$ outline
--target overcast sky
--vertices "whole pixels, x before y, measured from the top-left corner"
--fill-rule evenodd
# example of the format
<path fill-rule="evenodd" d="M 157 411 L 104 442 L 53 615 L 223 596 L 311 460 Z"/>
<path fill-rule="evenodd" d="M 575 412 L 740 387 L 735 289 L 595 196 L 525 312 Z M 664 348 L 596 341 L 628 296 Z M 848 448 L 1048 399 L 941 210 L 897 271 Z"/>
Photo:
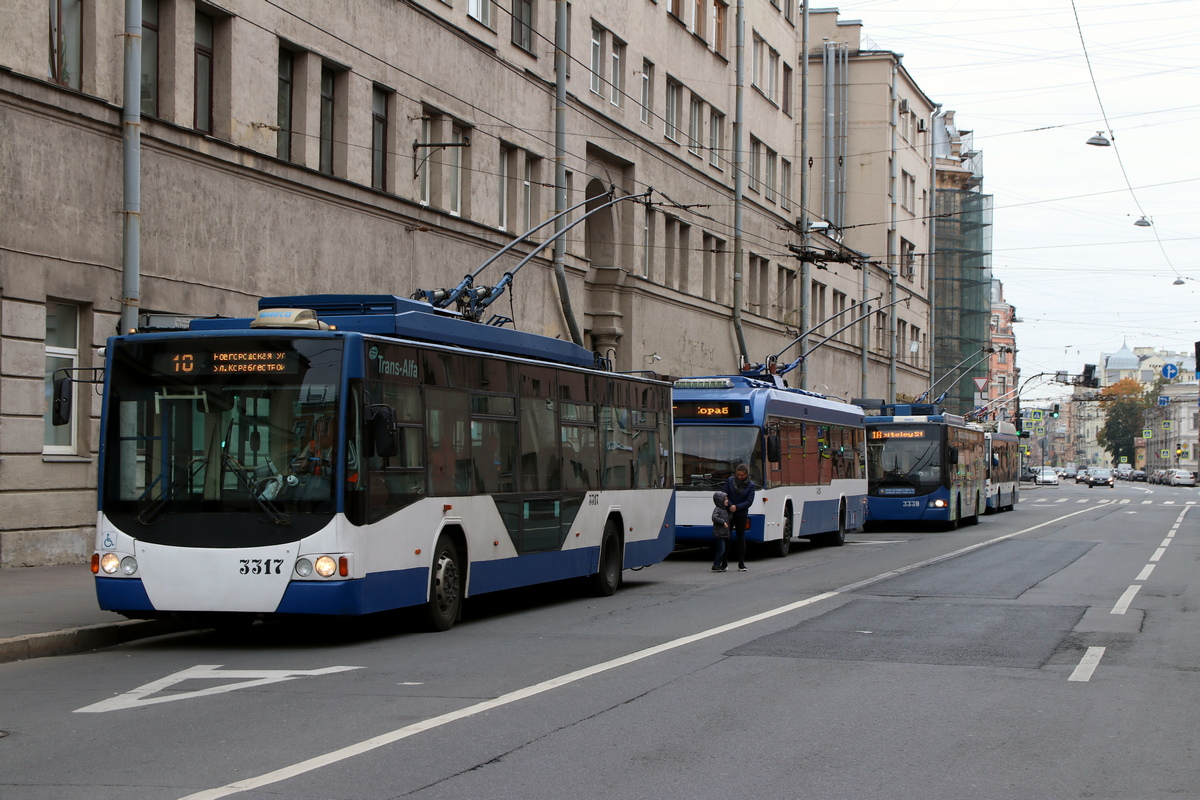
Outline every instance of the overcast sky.
<path fill-rule="evenodd" d="M 1018 361 L 1023 377 L 1065 369 L 1072 373 L 1127 344 L 1190 352 L 1200 336 L 1200 77 L 1200 0 L 1110 2 L 1091 0 L 1017 0 L 1013 3 L 968 0 L 862 0 L 837 3 L 841 20 L 861 20 L 870 45 L 903 54 L 903 64 L 930 98 L 955 112 L 959 128 L 974 131 L 974 146 L 983 153 L 984 192 L 994 196 L 993 271 L 1023 322 L 1017 326 Z M 1066 387 L 1032 381 L 1023 398 L 1066 395 Z M 1116 146 L 1098 147 L 1085 144 L 1099 130 Z M 1153 222 L 1151 228 L 1133 225 L 1143 214 Z"/>

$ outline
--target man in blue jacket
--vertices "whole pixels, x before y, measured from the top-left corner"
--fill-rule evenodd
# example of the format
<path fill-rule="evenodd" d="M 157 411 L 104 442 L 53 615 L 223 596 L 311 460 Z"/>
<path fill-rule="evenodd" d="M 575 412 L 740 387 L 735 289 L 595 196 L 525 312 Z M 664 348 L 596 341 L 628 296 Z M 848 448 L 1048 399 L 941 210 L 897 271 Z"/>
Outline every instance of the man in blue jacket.
<path fill-rule="evenodd" d="M 737 556 L 739 571 L 746 571 L 745 558 L 745 537 L 748 524 L 748 512 L 755 499 L 756 486 L 750 478 L 748 466 L 744 463 L 736 465 L 734 472 L 725 482 L 723 489 L 727 497 L 727 508 L 731 515 L 730 526 L 733 549 Z"/>

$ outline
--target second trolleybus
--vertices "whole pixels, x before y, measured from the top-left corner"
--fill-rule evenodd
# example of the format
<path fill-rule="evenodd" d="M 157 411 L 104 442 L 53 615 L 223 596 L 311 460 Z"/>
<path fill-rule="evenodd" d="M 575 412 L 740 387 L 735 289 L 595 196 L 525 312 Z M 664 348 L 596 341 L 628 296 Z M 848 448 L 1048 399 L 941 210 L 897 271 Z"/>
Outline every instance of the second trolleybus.
<path fill-rule="evenodd" d="M 748 542 L 758 543 L 774 556 L 786 556 L 796 537 L 838 546 L 845 542 L 846 532 L 861 527 L 866 518 L 866 486 L 863 415 L 861 407 L 756 378 L 738 375 L 678 379 L 674 384 L 673 405 L 675 431 L 676 537 L 681 544 L 711 544 L 713 496 L 740 462 L 749 466 L 752 480 L 761 487 L 749 512 Z"/>
<path fill-rule="evenodd" d="M 986 514 L 1013 510 L 1019 498 L 1020 453 L 1018 433 L 1014 424 L 1004 421 L 979 423 L 985 432 L 986 492 Z"/>

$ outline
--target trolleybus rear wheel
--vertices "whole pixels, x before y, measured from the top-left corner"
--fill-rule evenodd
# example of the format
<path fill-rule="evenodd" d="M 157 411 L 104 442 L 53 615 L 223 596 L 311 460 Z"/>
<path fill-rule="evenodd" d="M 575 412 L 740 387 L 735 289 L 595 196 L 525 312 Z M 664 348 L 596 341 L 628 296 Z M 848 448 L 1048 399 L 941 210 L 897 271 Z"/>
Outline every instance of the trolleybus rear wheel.
<path fill-rule="evenodd" d="M 461 613 L 463 598 L 463 575 L 460 565 L 460 556 L 457 548 L 451 538 L 443 534 L 438 540 L 434 553 L 431 571 L 431 582 L 429 599 L 426 605 L 426 620 L 430 629 L 436 631 L 447 631 L 458 619 Z"/>
<path fill-rule="evenodd" d="M 620 585 L 622 566 L 622 551 L 618 527 L 613 520 L 609 520 L 605 526 L 601 543 L 598 568 L 598 572 L 591 576 L 592 590 L 598 596 L 612 596 Z"/>

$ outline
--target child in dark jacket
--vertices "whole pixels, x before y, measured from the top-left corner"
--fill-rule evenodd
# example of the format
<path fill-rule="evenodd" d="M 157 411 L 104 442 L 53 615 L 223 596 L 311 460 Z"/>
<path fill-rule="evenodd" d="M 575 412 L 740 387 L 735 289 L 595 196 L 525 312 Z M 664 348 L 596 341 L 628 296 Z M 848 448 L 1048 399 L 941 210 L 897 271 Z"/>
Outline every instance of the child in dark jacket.
<path fill-rule="evenodd" d="M 726 545 L 730 535 L 730 523 L 731 515 L 727 508 L 727 496 L 723 491 L 714 492 L 713 500 L 715 507 L 712 514 L 713 534 L 715 541 L 715 551 L 712 572 L 724 572 L 727 567 L 725 557 Z"/>

